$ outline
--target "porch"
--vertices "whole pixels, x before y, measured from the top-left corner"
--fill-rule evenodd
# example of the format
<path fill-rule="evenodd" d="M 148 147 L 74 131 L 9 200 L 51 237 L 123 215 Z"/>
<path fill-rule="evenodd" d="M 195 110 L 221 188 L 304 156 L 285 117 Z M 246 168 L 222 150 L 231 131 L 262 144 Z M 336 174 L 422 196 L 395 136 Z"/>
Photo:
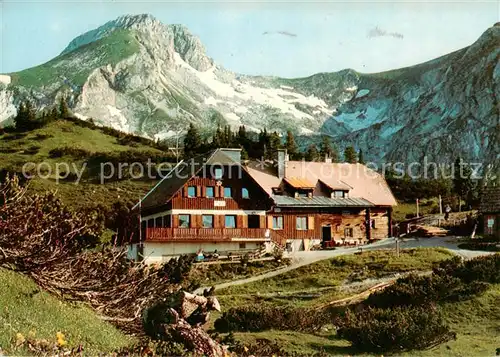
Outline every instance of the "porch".
<path fill-rule="evenodd" d="M 146 228 L 145 232 L 144 241 L 151 241 L 159 242 L 168 241 L 181 241 L 186 242 L 191 241 L 195 242 L 206 241 L 236 241 L 240 240 L 243 242 L 247 240 L 262 241 L 262 242 L 271 241 L 273 233 L 273 231 L 265 228 Z"/>

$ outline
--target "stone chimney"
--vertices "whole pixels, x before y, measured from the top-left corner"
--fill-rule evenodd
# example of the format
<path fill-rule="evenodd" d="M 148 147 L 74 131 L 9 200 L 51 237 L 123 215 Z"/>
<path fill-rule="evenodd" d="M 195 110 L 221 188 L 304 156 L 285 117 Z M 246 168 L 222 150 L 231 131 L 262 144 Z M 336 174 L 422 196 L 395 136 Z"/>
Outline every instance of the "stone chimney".
<path fill-rule="evenodd" d="M 287 149 L 278 149 L 277 152 L 277 159 L 278 177 L 281 179 L 285 177 L 286 162 L 288 161 Z"/>
<path fill-rule="evenodd" d="M 332 158 L 330 158 L 328 154 L 325 154 L 325 163 L 332 163 Z"/>

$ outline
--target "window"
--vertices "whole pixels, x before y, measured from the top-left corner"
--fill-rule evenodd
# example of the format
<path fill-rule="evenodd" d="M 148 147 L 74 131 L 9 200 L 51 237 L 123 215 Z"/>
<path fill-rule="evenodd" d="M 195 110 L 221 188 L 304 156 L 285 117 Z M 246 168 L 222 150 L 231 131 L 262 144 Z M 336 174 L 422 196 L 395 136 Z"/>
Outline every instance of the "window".
<path fill-rule="evenodd" d="M 188 197 L 196 197 L 196 187 L 194 186 L 189 186 L 188 189 Z"/>
<path fill-rule="evenodd" d="M 239 243 L 239 249 L 246 249 L 246 243 Z"/>
<path fill-rule="evenodd" d="M 344 231 L 344 236 L 347 237 L 353 237 L 353 228 L 345 228 Z"/>
<path fill-rule="evenodd" d="M 214 187 L 212 186 L 208 186 L 210 187 L 206 187 L 206 197 L 209 198 L 213 198 L 214 196 Z"/>
<path fill-rule="evenodd" d="M 148 229 L 149 228 L 154 228 L 155 221 L 153 220 L 155 219 L 149 219 L 147 222 Z"/>
<path fill-rule="evenodd" d="M 179 215 L 179 227 L 182 228 L 189 228 L 190 226 L 190 215 Z"/>
<path fill-rule="evenodd" d="M 218 180 L 222 179 L 223 175 L 223 171 L 222 168 L 215 168 L 214 177 L 214 178 Z"/>
<path fill-rule="evenodd" d="M 236 216 L 234 215 L 226 215 L 225 218 L 225 227 L 228 228 L 236 228 Z"/>
<path fill-rule="evenodd" d="M 168 228 L 172 227 L 171 226 L 171 216 L 169 215 L 167 215 L 163 217 L 163 227 Z"/>
<path fill-rule="evenodd" d="M 273 216 L 273 229 L 275 230 L 279 230 L 283 229 L 283 217 L 281 216 Z"/>
<path fill-rule="evenodd" d="M 249 199 L 249 192 L 247 188 L 242 188 L 242 198 L 245 199 Z"/>
<path fill-rule="evenodd" d="M 344 198 L 344 191 L 334 191 L 334 198 Z"/>
<path fill-rule="evenodd" d="M 297 197 L 302 198 L 306 198 L 308 197 L 308 193 L 303 191 L 301 192 L 297 192 Z"/>
<path fill-rule="evenodd" d="M 224 187 L 224 198 L 231 198 L 232 196 L 232 192 L 231 187 Z"/>
<path fill-rule="evenodd" d="M 299 230 L 307 230 L 307 217 L 303 216 L 299 216 L 301 217 L 296 217 L 296 229 Z"/>
<path fill-rule="evenodd" d="M 163 227 L 163 217 L 157 217 L 155 220 L 155 227 L 159 228 L 162 227 Z"/>
<path fill-rule="evenodd" d="M 214 227 L 213 222 L 214 224 L 214 216 L 212 215 L 202 215 L 202 220 L 203 228 L 212 228 Z"/>
<path fill-rule="evenodd" d="M 260 219 L 259 215 L 248 215 L 248 228 L 254 228 L 252 229 L 260 228 Z"/>
<path fill-rule="evenodd" d="M 487 230 L 486 234 L 493 234 L 494 230 L 495 221 L 495 217 L 491 216 L 487 216 L 489 217 L 486 217 L 487 226 Z"/>

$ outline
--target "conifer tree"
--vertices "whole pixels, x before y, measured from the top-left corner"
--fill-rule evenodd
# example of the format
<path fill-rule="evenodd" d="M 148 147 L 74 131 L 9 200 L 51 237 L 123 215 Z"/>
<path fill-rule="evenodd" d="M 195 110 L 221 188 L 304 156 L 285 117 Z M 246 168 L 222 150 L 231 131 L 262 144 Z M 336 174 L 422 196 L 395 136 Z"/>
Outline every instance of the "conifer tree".
<path fill-rule="evenodd" d="M 305 160 L 308 161 L 317 161 L 319 158 L 319 153 L 315 144 L 311 144 L 307 149 L 307 150 L 305 154 Z"/>
<path fill-rule="evenodd" d="M 202 140 L 197 128 L 190 122 L 189 128 L 186 135 L 184 139 L 184 154 L 186 158 L 192 157 L 201 152 L 202 144 Z"/>
<path fill-rule="evenodd" d="M 363 152 L 360 148 L 358 155 L 358 162 L 361 164 L 365 164 Z"/>
<path fill-rule="evenodd" d="M 292 132 L 289 130 L 288 132 L 287 130 L 287 135 L 285 145 L 285 147 L 289 156 L 291 160 L 297 160 L 300 158 L 300 154 Z"/>
<path fill-rule="evenodd" d="M 455 193 L 458 197 L 458 203 L 459 211 L 461 211 L 461 198 L 469 198 L 473 187 L 472 175 L 472 171 L 468 164 L 463 162 L 462 158 L 458 157 L 455 162 L 454 170 L 453 185 L 453 189 Z"/>
<path fill-rule="evenodd" d="M 62 96 L 60 99 L 59 107 L 59 111 L 61 118 L 66 118 L 70 116 L 70 112 L 68 107 L 66 97 Z"/>
<path fill-rule="evenodd" d="M 338 152 L 336 147 L 335 145 L 332 147 L 330 139 L 327 135 L 323 135 L 322 137 L 322 141 L 320 145 L 320 150 L 321 160 L 325 159 L 325 157 L 329 157 L 333 163 L 338 162 L 339 162 Z"/>
<path fill-rule="evenodd" d="M 345 148 L 344 153 L 344 162 L 353 164 L 357 163 L 357 155 L 355 150 L 353 146 L 349 146 Z"/>

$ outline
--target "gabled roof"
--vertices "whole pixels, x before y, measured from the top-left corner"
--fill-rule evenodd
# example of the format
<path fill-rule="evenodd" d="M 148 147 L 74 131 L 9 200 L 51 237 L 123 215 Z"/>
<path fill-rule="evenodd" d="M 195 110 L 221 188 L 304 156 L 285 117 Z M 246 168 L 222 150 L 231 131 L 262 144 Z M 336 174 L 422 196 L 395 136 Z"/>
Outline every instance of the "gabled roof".
<path fill-rule="evenodd" d="M 480 208 L 480 212 L 485 213 L 500 213 L 500 186 L 488 186 L 484 188 L 481 200 Z"/>
<path fill-rule="evenodd" d="M 336 163 L 318 162 L 294 161 L 286 161 L 285 178 L 301 178 L 310 182 L 316 182 L 320 181 L 326 185 L 334 189 L 341 189 L 349 191 L 349 198 L 360 198 L 365 200 L 376 206 L 395 206 L 397 203 L 387 183 L 382 175 L 372 170 L 361 164 Z M 281 181 L 277 176 L 276 169 L 270 165 L 259 162 L 252 162 L 247 168 L 248 172 L 263 189 L 272 196 L 272 187 L 278 187 Z"/>
<path fill-rule="evenodd" d="M 151 190 L 142 199 L 140 204 L 142 208 L 148 208 L 160 206 L 166 204 L 191 178 L 199 173 L 206 164 L 211 165 L 215 164 L 226 165 L 240 165 L 235 160 L 227 155 L 221 149 L 220 149 L 209 152 L 209 153 L 196 156 L 191 159 L 186 161 L 182 161 Z"/>

